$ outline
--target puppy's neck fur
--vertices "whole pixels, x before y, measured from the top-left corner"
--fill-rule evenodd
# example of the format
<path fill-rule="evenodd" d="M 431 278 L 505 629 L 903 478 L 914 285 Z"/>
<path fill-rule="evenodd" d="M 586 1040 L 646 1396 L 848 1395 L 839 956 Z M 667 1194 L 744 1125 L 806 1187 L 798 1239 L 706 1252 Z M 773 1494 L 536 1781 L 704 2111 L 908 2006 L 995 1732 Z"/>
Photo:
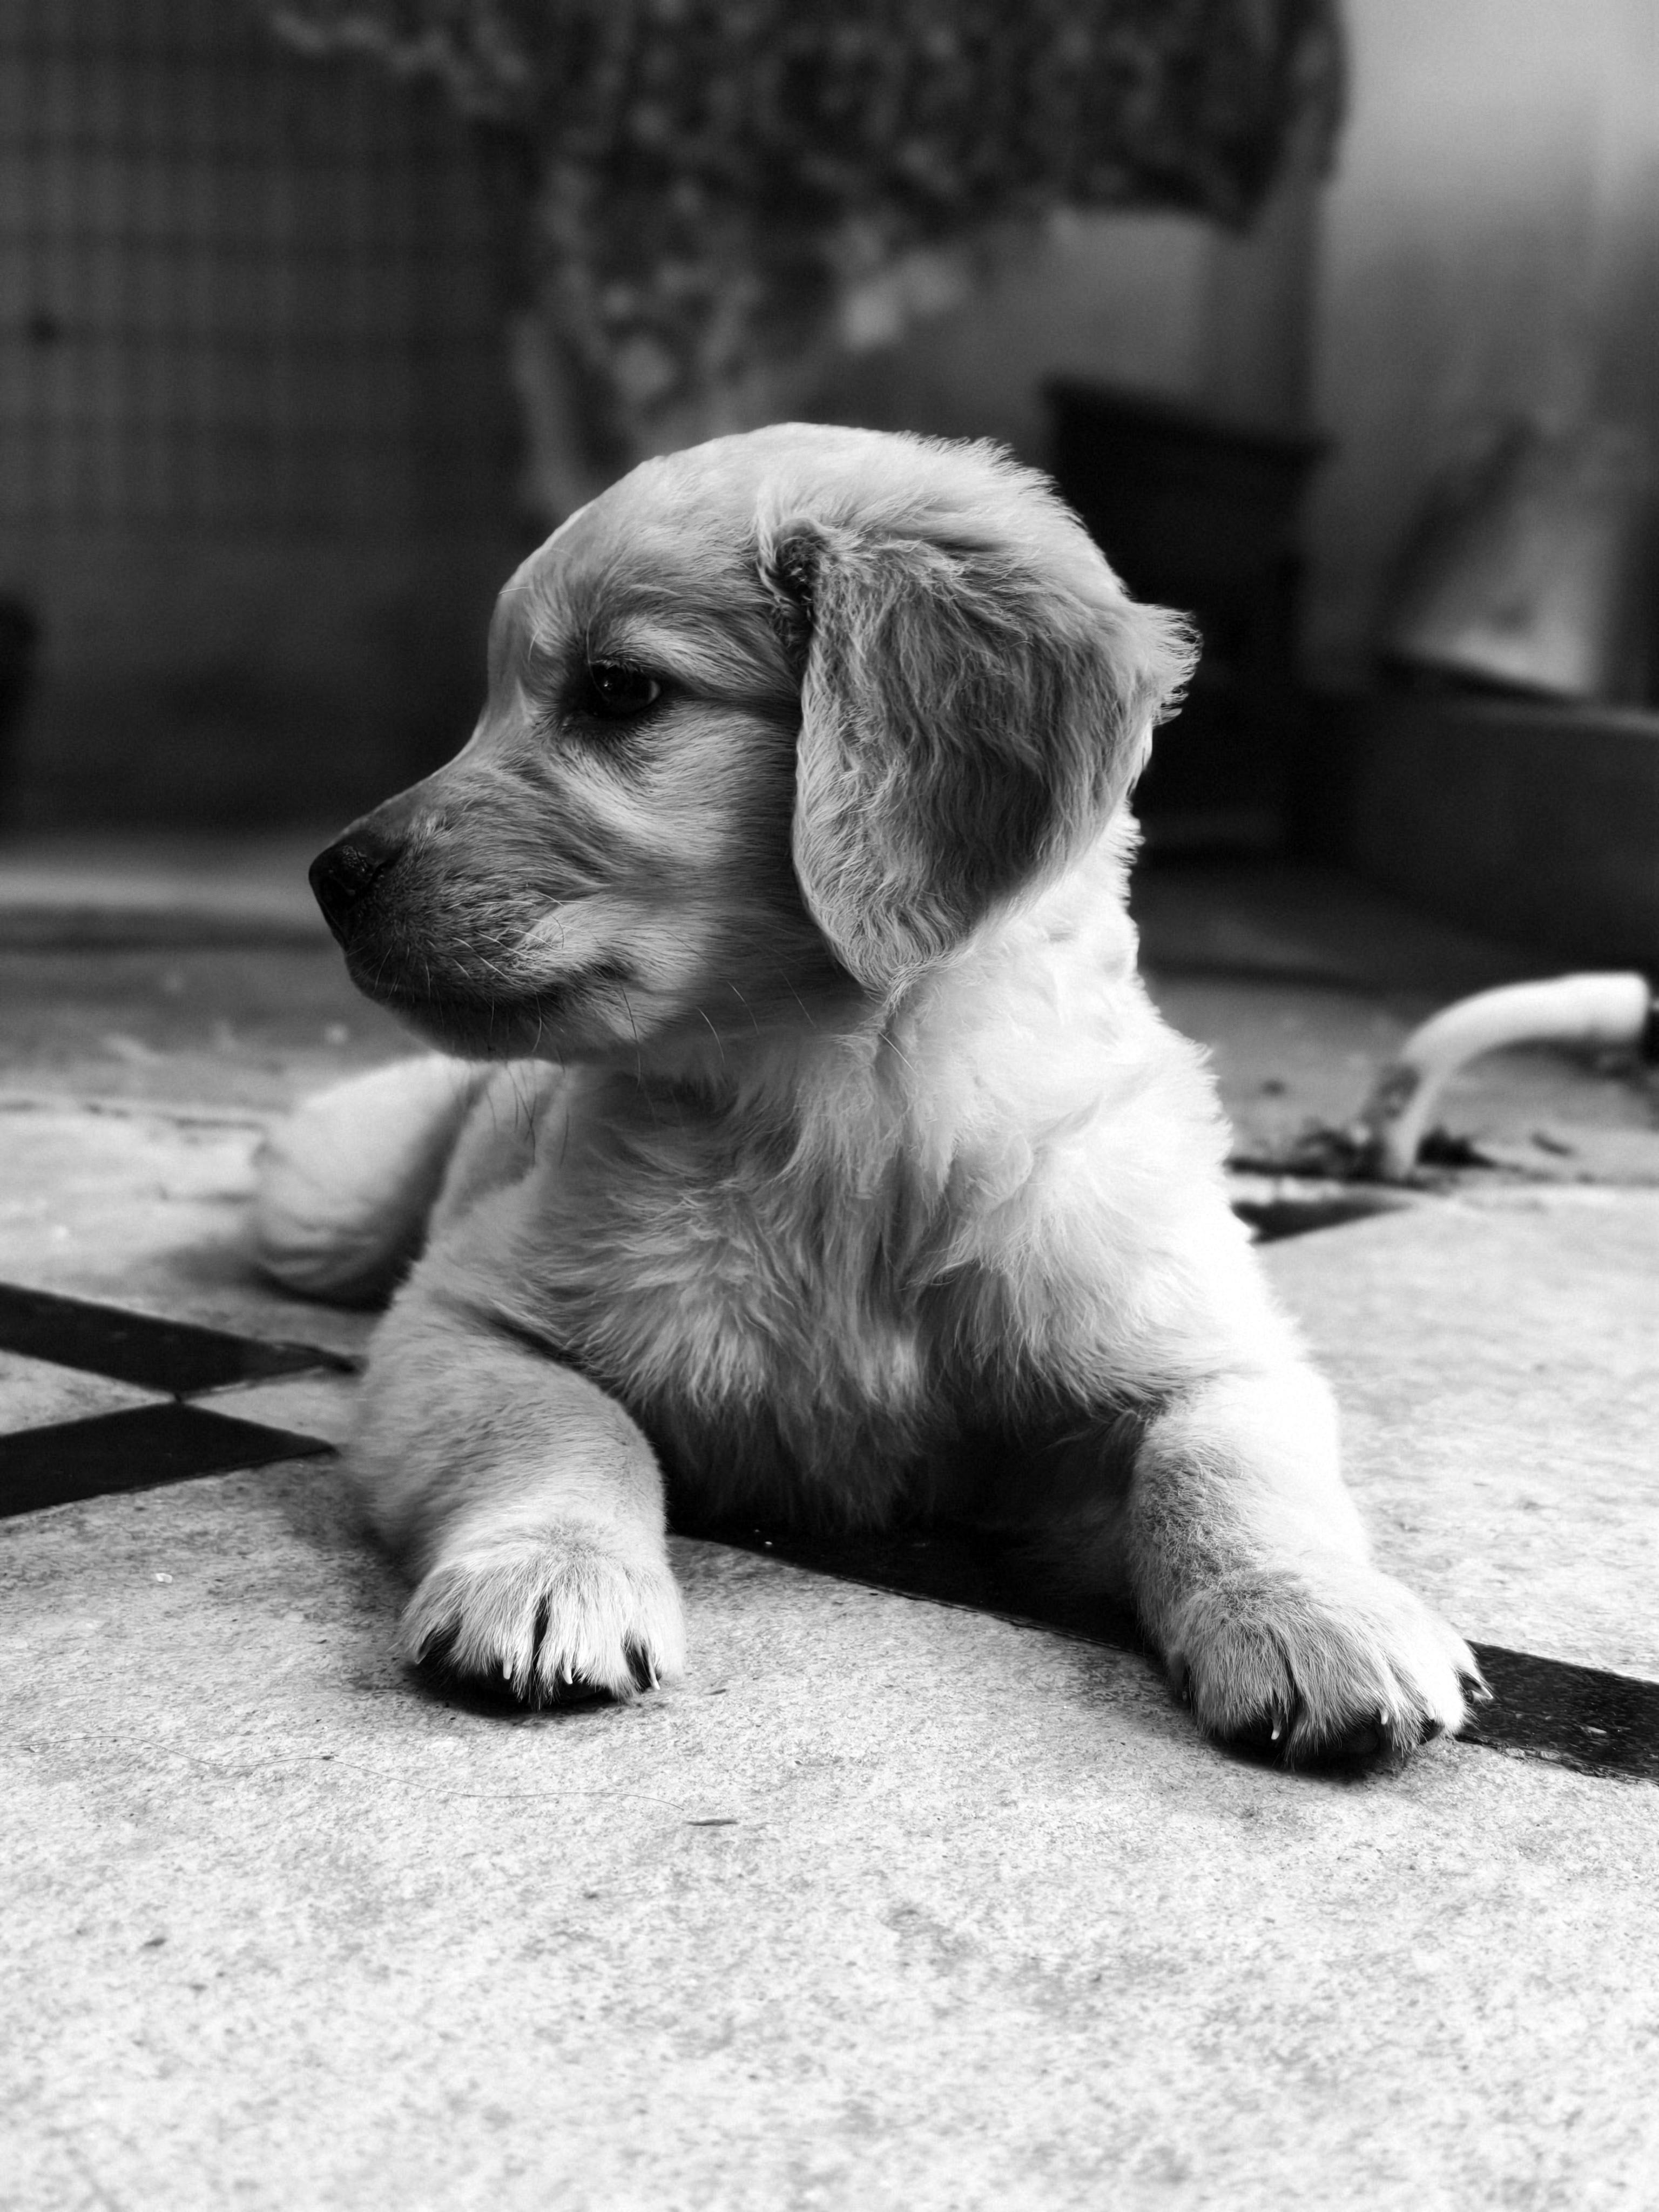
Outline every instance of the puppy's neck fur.
<path fill-rule="evenodd" d="M 627 1070 L 644 1109 L 740 1127 L 774 1153 L 781 1170 L 829 1179 L 848 1194 L 902 1187 L 915 1197 L 1011 1195 L 1042 1141 L 1095 1112 L 1113 1092 L 1113 1061 L 1132 1073 L 1129 1033 L 1139 1041 L 1147 1011 L 1135 974 L 1136 933 L 1123 903 L 1127 866 L 1137 835 L 1132 818 L 1121 814 L 1063 875 L 994 912 L 951 955 L 901 982 L 881 1001 L 865 997 L 815 1010 L 811 1022 L 749 1039 L 682 1035 Z"/>

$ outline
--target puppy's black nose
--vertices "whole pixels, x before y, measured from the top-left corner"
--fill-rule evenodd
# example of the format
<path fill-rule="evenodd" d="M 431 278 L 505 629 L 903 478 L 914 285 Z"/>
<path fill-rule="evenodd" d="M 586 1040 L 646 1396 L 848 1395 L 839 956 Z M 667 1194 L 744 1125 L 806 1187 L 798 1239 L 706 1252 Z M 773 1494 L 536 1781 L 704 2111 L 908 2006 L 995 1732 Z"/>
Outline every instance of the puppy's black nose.
<path fill-rule="evenodd" d="M 347 940 L 354 914 L 374 884 L 394 865 L 403 847 L 359 830 L 349 835 L 325 850 L 312 864 L 308 874 L 309 884 L 331 931 L 343 945 Z"/>

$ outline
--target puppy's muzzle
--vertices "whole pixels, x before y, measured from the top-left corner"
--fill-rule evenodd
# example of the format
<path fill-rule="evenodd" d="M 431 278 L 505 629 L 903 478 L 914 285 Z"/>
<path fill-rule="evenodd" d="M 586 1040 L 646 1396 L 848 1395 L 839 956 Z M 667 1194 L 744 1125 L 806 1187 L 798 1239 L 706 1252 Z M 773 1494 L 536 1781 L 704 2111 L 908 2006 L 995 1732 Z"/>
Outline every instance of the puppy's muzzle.
<path fill-rule="evenodd" d="M 343 947 L 348 947 L 353 933 L 363 918 L 368 893 L 400 858 L 404 843 L 356 830 L 337 842 L 314 859 L 309 871 L 309 884 L 331 932 Z"/>

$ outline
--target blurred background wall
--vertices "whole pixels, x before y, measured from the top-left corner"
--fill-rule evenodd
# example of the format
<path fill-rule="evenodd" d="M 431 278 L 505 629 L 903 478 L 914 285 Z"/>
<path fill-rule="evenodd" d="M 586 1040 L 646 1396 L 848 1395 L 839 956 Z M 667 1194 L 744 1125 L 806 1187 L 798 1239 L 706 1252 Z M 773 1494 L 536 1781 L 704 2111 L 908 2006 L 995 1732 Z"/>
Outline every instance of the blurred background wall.
<path fill-rule="evenodd" d="M 1304 623 L 1304 667 L 1324 683 L 1354 684 L 1366 678 L 1381 605 L 1403 539 L 1434 476 L 1508 416 L 1571 423 L 1597 416 L 1639 426 L 1659 452 L 1659 6 L 1642 0 L 1346 0 L 1351 78 L 1349 115 L 1328 181 L 1294 165 L 1254 229 L 1242 237 L 1189 216 L 1105 215 L 1073 220 L 1048 249 L 978 300 L 912 337 L 894 356 L 850 367 L 842 387 L 850 404 L 883 420 L 1006 438 L 1036 459 L 1044 458 L 1043 375 L 1065 370 L 1193 402 L 1245 424 L 1326 432 L 1331 448 L 1310 501 Z"/>
<path fill-rule="evenodd" d="M 30 603 L 42 624 L 41 669 L 4 805 L 11 823 L 251 821 L 349 811 L 452 750 L 473 714 L 482 632 L 493 592 L 514 556 L 513 403 L 504 380 L 490 224 L 464 129 L 438 97 L 363 69 L 319 70 L 283 53 L 246 9 L 227 0 L 4 0 L 0 33 L 0 586 Z"/>
<path fill-rule="evenodd" d="M 439 93 L 360 62 L 313 63 L 283 50 L 242 0 L 5 0 L 0 9 L 0 589 L 29 603 L 43 625 L 41 676 L 0 801 L 13 826 L 96 820 L 226 823 L 348 814 L 450 751 L 471 726 L 490 595 L 538 530 L 519 502 L 520 427 L 505 356 L 500 234 L 465 130 Z M 1330 436 L 1307 515 L 1301 629 L 1304 671 L 1326 685 L 1363 681 L 1397 550 L 1435 471 L 1505 413 L 1602 414 L 1659 428 L 1659 0 L 1347 0 L 1352 106 L 1329 180 L 1295 157 L 1248 234 L 1179 214 L 1072 215 L 1007 256 L 989 288 L 892 343 L 845 357 L 812 411 L 875 423 L 1003 438 L 1039 464 L 1050 455 L 1044 380 L 1060 372 L 1183 403 L 1235 424 Z"/>
<path fill-rule="evenodd" d="M 825 398 L 845 412 L 884 426 L 923 428 L 942 434 L 996 436 L 1040 465 L 1048 456 L 1049 427 L 1042 387 L 1054 374 L 1083 377 L 1197 405 L 1240 422 L 1296 430 L 1310 422 L 1319 188 L 1311 161 L 1294 162 L 1250 231 L 1237 234 L 1198 216 L 1146 212 L 1065 216 L 1037 248 L 1026 247 L 984 293 L 916 329 L 898 344 L 848 360 Z"/>
<path fill-rule="evenodd" d="M 1310 666 L 1328 680 L 1363 676 L 1388 572 L 1431 476 L 1500 416 L 1536 415 L 1566 425 L 1597 416 L 1642 428 L 1659 452 L 1659 6 L 1642 0 L 1346 0 L 1352 91 L 1349 119 L 1322 212 L 1312 405 L 1334 447 L 1310 505 L 1305 648 Z"/>

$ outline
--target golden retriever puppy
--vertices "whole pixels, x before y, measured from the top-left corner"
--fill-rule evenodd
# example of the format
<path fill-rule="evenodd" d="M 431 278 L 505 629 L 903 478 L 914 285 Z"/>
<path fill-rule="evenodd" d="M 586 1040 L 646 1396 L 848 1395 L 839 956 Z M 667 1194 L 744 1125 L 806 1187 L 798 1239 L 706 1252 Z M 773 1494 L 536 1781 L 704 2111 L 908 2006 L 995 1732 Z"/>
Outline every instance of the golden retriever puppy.
<path fill-rule="evenodd" d="M 1305 1757 L 1401 1747 L 1462 1723 L 1470 1653 L 1407 1589 L 1376 1569 L 1340 1474 L 1333 1402 L 1270 1297 L 1224 1186 L 1224 1128 L 1199 1051 L 1165 1028 L 1139 982 L 1124 886 L 1135 834 L 1125 799 L 1191 658 L 1179 621 L 1129 599 L 1081 526 L 1040 479 L 990 448 L 787 425 L 648 462 L 568 520 L 506 586 L 491 631 L 488 705 L 453 762 L 353 825 L 315 864 L 312 879 L 357 984 L 441 1049 L 346 1086 L 303 1109 L 268 1150 L 257 1217 L 264 1265 L 292 1287 L 348 1298 L 387 1289 L 420 1250 L 376 1337 L 349 1460 L 373 1521 L 416 1581 L 404 1628 L 409 1654 L 538 1701 L 594 1689 L 623 1698 L 683 1669 L 683 1612 L 665 1549 L 665 1480 L 692 1510 L 867 1526 L 933 1516 L 994 1526 L 1040 1551 L 1072 1587 L 1131 1600 L 1206 1731 Z"/>

